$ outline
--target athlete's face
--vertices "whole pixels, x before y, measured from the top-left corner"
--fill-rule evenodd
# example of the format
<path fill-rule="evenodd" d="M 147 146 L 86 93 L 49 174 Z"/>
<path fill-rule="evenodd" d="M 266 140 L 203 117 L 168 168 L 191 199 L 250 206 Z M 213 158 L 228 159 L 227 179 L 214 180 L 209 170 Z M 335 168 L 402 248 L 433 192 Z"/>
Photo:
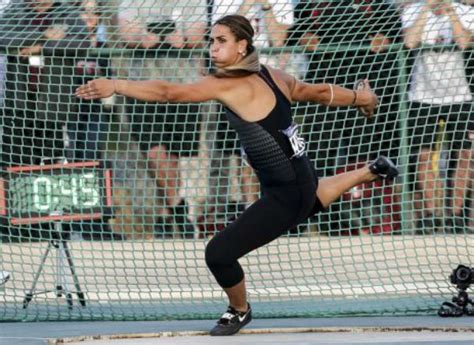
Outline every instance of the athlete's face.
<path fill-rule="evenodd" d="M 210 54 L 213 64 L 217 67 L 222 68 L 234 65 L 242 59 L 246 51 L 247 41 L 243 40 L 237 41 L 235 36 L 227 26 L 218 24 L 213 26 L 210 36 Z"/>

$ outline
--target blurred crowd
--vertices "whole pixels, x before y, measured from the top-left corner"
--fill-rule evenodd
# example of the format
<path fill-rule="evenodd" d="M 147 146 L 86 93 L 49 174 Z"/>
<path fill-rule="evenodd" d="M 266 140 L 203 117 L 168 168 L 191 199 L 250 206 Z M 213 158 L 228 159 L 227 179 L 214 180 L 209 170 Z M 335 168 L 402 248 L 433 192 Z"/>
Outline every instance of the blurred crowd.
<path fill-rule="evenodd" d="M 73 95 L 76 87 L 94 78 L 162 79 L 180 82 L 191 82 L 212 70 L 206 50 L 206 37 L 213 22 L 224 14 L 239 13 L 250 19 L 255 29 L 255 46 L 260 49 L 261 63 L 282 69 L 309 83 L 334 83 L 352 89 L 359 79 L 368 79 L 380 100 L 377 116 L 371 120 L 358 116 L 356 109 L 340 109 L 311 104 L 295 104 L 295 116 L 307 141 L 307 151 L 321 177 L 355 168 L 381 154 L 391 156 L 405 171 L 403 184 L 362 186 L 349 191 L 332 210 L 316 219 L 319 231 L 331 234 L 376 234 L 401 232 L 403 195 L 408 195 L 415 233 L 474 233 L 474 164 L 472 143 L 474 139 L 473 79 L 474 1 L 423 0 L 419 1 L 387 0 L 108 0 L 57 1 L 51 0 L 1 0 L 0 7 L 0 87 L 2 166 L 31 165 L 64 157 L 70 162 L 99 160 L 112 169 L 114 176 L 114 213 L 101 222 L 71 226 L 84 237 L 131 236 L 137 233 L 155 238 L 193 238 L 211 235 L 259 197 L 259 187 L 255 175 L 242 156 L 238 140 L 229 128 L 219 104 L 160 104 L 143 102 L 116 96 L 98 101 L 77 100 Z M 186 194 L 193 166 L 185 163 L 193 160 L 207 169 L 206 189 L 193 205 Z M 298 234 L 308 230 L 291 228 L 290 234 Z"/>

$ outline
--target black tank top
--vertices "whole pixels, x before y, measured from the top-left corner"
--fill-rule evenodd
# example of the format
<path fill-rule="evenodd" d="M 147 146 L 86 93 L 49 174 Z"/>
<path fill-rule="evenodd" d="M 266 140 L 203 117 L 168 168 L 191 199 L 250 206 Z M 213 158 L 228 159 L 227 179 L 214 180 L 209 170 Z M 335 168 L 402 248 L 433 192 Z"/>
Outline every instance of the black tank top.
<path fill-rule="evenodd" d="M 262 69 L 257 75 L 270 87 L 274 94 L 276 99 L 275 106 L 266 117 L 261 120 L 255 122 L 251 122 L 244 120 L 227 107 L 225 109 L 228 120 L 232 128 L 238 133 L 243 150 L 247 157 L 249 163 L 255 170 L 261 182 L 265 184 L 279 184 L 291 182 L 296 180 L 296 173 L 291 160 L 295 157 L 300 157 L 306 153 L 304 151 L 305 147 L 304 140 L 298 136 L 298 132 L 297 125 L 292 120 L 291 103 L 277 86 L 266 67 L 262 65 Z"/>

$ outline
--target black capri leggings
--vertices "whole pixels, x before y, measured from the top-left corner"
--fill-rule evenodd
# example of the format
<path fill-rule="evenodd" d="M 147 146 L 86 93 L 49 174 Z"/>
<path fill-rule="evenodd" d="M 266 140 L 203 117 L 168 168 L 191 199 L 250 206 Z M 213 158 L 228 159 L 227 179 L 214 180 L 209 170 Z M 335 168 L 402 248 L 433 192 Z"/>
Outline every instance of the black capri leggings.
<path fill-rule="evenodd" d="M 239 283 L 244 277 L 243 270 L 237 260 L 248 253 L 272 241 L 306 219 L 312 214 L 323 209 L 322 205 L 315 195 L 318 182 L 316 177 L 307 157 L 302 157 L 294 164 L 300 180 L 291 185 L 271 187 L 262 186 L 262 198 L 250 206 L 239 218 L 213 237 L 207 246 L 205 256 L 207 265 L 215 277 L 219 285 L 224 288 L 232 287 Z"/>

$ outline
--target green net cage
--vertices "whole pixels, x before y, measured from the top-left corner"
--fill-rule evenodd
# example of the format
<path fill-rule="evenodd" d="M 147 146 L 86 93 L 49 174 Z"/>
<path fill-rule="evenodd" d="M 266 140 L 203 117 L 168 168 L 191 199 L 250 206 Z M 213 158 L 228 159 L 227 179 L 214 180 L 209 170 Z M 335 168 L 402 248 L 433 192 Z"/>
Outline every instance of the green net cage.
<path fill-rule="evenodd" d="M 237 135 L 230 127 L 219 102 L 181 104 L 145 102 L 115 94 L 107 98 L 86 101 L 75 96 L 76 88 L 96 78 L 135 80 L 158 79 L 178 83 L 192 83 L 213 72 L 208 41 L 214 21 L 227 14 L 244 14 L 255 30 L 254 42 L 262 64 L 282 70 L 303 82 L 336 84 L 351 89 L 359 79 L 367 79 L 380 101 L 374 117 L 362 117 L 355 107 L 334 107 L 302 102 L 292 104 L 293 117 L 306 141 L 306 151 L 320 178 L 358 169 L 382 154 L 392 159 L 400 169 L 400 176 L 392 182 L 379 181 L 354 187 L 322 213 L 316 214 L 274 241 L 239 260 L 246 273 L 247 291 L 256 317 L 338 317 L 342 316 L 432 314 L 457 291 L 448 277 L 457 264 L 474 265 L 474 156 L 473 59 L 474 7 L 471 1 L 457 1 L 430 6 L 423 1 L 342 0 L 338 1 L 258 0 L 93 0 L 76 1 L 0 0 L 0 107 L 1 111 L 0 244 L 0 321 L 113 320 L 171 320 L 215 318 L 227 299 L 205 264 L 205 245 L 260 197 L 260 186 L 254 171 L 245 164 Z"/>

